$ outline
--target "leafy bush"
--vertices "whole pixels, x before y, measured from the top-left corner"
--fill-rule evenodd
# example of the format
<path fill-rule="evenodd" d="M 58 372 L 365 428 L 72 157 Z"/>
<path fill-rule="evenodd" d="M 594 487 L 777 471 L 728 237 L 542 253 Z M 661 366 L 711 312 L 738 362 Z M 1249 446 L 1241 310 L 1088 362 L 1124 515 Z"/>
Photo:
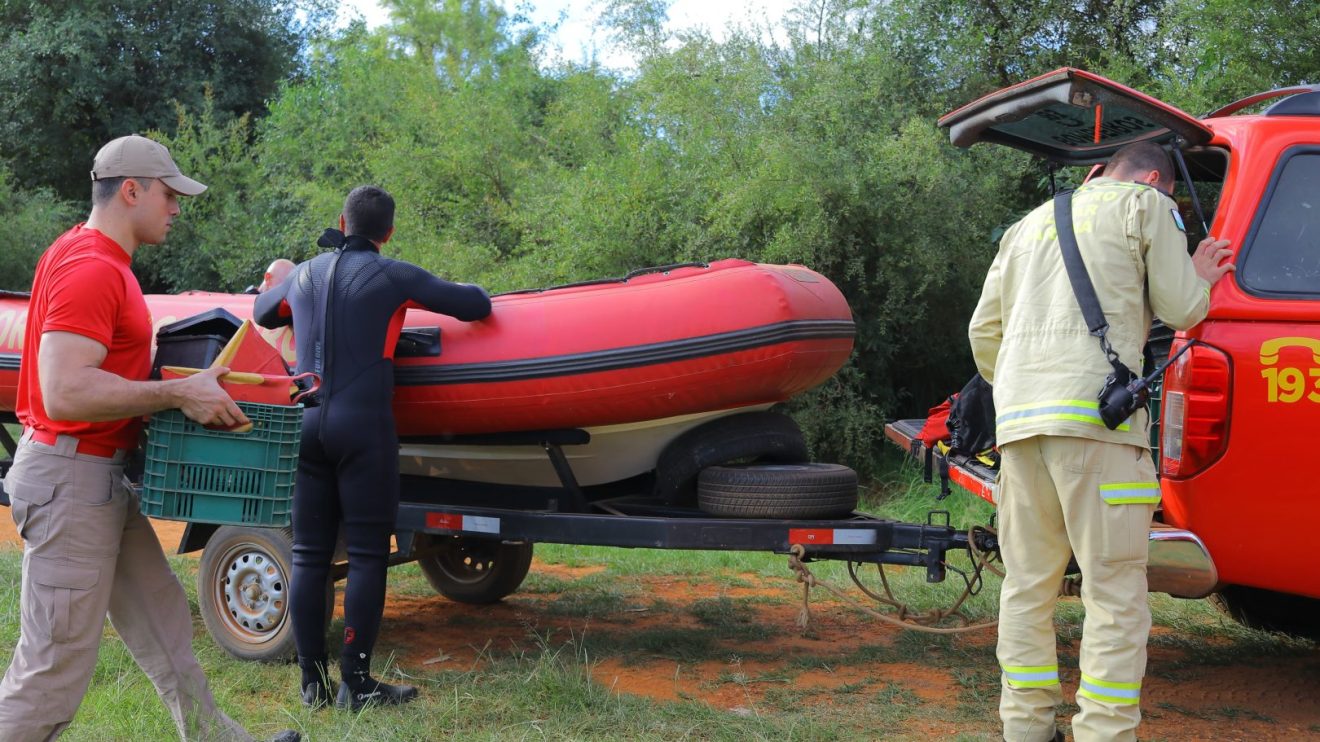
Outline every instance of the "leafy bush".
<path fill-rule="evenodd" d="M 44 251 L 59 235 L 73 226 L 79 218 L 80 206 L 59 199 L 49 188 L 20 188 L 13 174 L 0 166 L 0 219 L 7 227 L 8 237 L 0 247 L 0 290 L 29 291 L 37 262 Z"/>

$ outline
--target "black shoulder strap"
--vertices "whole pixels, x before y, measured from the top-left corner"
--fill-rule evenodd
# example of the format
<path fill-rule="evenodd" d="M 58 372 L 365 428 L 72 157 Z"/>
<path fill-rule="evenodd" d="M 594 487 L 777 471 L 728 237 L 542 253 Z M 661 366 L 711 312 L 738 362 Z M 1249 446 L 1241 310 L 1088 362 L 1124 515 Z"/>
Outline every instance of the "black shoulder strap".
<path fill-rule="evenodd" d="M 1073 225 L 1072 212 L 1072 190 L 1064 190 L 1054 196 L 1055 227 L 1066 269 L 1076 298 L 1091 335 L 1097 337 L 1108 362 L 1121 377 L 1125 372 L 1130 376 L 1131 372 L 1121 361 L 1107 340 L 1108 323 L 1105 318 L 1093 285 L 1080 252 Z"/>
<path fill-rule="evenodd" d="M 1072 191 L 1060 191 L 1054 198 L 1055 226 L 1065 265 L 1073 290 L 1091 334 L 1098 337 L 1104 337 L 1109 327 L 1081 255 L 1073 227 L 1072 210 Z"/>

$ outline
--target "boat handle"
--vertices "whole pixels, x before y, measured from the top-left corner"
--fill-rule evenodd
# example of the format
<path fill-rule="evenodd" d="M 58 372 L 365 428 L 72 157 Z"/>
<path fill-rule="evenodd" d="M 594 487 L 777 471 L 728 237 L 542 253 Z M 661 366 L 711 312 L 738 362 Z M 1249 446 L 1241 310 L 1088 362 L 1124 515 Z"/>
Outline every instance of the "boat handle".
<path fill-rule="evenodd" d="M 623 280 L 626 281 L 636 277 L 655 273 L 666 272 L 677 269 L 684 268 L 709 268 L 709 264 L 704 262 L 685 262 L 666 265 L 636 269 L 626 274 Z"/>

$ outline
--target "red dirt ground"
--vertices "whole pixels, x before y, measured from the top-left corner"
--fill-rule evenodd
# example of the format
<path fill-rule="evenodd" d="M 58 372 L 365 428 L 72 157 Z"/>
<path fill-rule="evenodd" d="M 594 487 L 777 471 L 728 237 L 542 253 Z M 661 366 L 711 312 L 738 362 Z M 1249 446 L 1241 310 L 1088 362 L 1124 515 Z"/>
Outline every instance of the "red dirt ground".
<path fill-rule="evenodd" d="M 951 670 L 915 663 L 848 665 L 807 670 L 783 670 L 789 660 L 837 657 L 861 647 L 894 643 L 901 630 L 879 623 L 842 604 L 813 596 L 812 633 L 803 637 L 796 628 L 797 602 L 749 603 L 757 621 L 782 629 L 772 642 L 782 660 L 742 659 L 737 641 L 721 642 L 724 658 L 687 664 L 661 656 L 591 657 L 593 678 L 612 691 L 666 701 L 692 700 L 735 713 L 752 714 L 775 705 L 765 702 L 768 691 L 790 687 L 823 692 L 811 697 L 813 703 L 832 703 L 832 690 L 845 686 L 874 692 L 895 687 L 920 699 L 928 707 L 957 705 L 961 687 Z M 600 618 L 558 614 L 548 609 L 557 595 L 517 593 L 496 606 L 471 606 L 455 603 L 437 595 L 422 598 L 391 594 L 386 606 L 385 624 L 391 646 L 407 648 L 395 660 L 406 673 L 442 669 L 464 670 L 510 652 L 538 653 L 542 640 L 558 646 L 589 632 L 599 634 L 700 625 L 685 608 L 699 600 L 715 598 L 798 597 L 800 588 L 787 573 L 782 581 L 739 575 L 748 588 L 729 588 L 661 575 L 640 578 L 645 600 Z M 1228 654 L 1228 660 L 1199 660 L 1181 649 L 1152 645 L 1143 692 L 1142 738 L 1189 740 L 1281 740 L 1320 739 L 1320 648 L 1308 647 L 1286 655 L 1244 659 L 1241 652 Z M 602 567 L 575 568 L 535 561 L 532 572 L 570 582 L 601 571 Z M 945 739 L 970 731 L 945 722 L 932 722 L 907 733 L 929 739 Z M 183 529 L 181 522 L 153 521 L 167 553 L 173 553 Z M 995 640 L 991 630 L 959 637 L 959 646 L 989 648 Z M 18 542 L 11 519 L 0 516 L 0 541 Z M 1065 691 L 1070 695 L 1077 683 L 1076 670 L 1064 674 Z M 659 612 L 646 608 L 660 600 L 669 607 Z M 1177 635 L 1173 630 L 1157 626 L 1156 635 Z M 1075 659 L 1076 645 L 1060 650 Z"/>
<path fill-rule="evenodd" d="M 811 638 L 798 635 L 796 603 L 755 604 L 756 620 L 783 628 L 773 645 L 783 659 L 776 662 L 740 659 L 736 642 L 727 642 L 728 657 L 689 665 L 662 657 L 592 658 L 594 679 L 616 692 L 667 701 L 693 700 L 736 713 L 755 713 L 771 689 L 789 687 L 827 691 L 847 685 L 877 692 L 895 685 L 929 705 L 956 706 L 961 688 L 952 671 L 913 663 L 850 665 L 807 671 L 778 672 L 788 660 L 839 656 L 863 646 L 892 643 L 902 630 L 881 624 L 840 603 L 814 598 Z M 552 596 L 515 594 L 499 605 L 478 607 L 456 604 L 438 596 L 421 598 L 392 597 L 385 611 L 391 641 L 412 648 L 397 659 L 404 670 L 439 666 L 459 670 L 481 663 L 483 657 L 510 651 L 533 651 L 548 633 L 556 645 L 584 632 L 633 632 L 698 623 L 683 608 L 700 599 L 769 596 L 797 598 L 800 589 L 787 574 L 782 582 L 742 574 L 743 581 L 761 587 L 729 589 L 665 576 L 643 577 L 644 605 L 662 600 L 673 608 L 657 612 L 638 608 L 600 618 L 566 617 L 546 610 Z M 1142 738 L 1190 740 L 1277 740 L 1320 739 L 1320 649 L 1310 648 L 1289 655 L 1244 659 L 1237 653 L 1225 664 L 1202 664 L 1189 671 L 1185 667 L 1198 661 L 1182 650 L 1153 645 L 1144 690 Z M 600 569 L 569 568 L 533 561 L 532 571 L 570 581 Z M 914 733 L 930 739 L 946 739 L 972 730 L 936 723 Z M 992 648 L 995 632 L 987 630 L 961 636 L 959 646 Z M 1064 674 L 1065 689 L 1070 698 L 1078 679 L 1075 670 Z M 812 695 L 812 703 L 831 703 L 831 693 Z M 1076 643 L 1063 654 L 1076 656 Z M 1178 683 L 1167 678 L 1171 675 L 1188 679 Z M 1177 633 L 1159 626 L 1158 634 Z"/>

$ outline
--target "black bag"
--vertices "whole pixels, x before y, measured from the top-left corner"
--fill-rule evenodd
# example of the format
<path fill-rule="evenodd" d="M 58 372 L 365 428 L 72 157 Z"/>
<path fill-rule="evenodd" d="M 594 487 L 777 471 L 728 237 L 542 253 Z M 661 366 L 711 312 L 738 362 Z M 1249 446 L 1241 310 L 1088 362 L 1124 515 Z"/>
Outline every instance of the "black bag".
<path fill-rule="evenodd" d="M 977 373 L 964 387 L 953 401 L 949 414 L 947 424 L 950 434 L 950 447 L 954 452 L 974 456 L 994 447 L 996 418 L 991 385 Z"/>

